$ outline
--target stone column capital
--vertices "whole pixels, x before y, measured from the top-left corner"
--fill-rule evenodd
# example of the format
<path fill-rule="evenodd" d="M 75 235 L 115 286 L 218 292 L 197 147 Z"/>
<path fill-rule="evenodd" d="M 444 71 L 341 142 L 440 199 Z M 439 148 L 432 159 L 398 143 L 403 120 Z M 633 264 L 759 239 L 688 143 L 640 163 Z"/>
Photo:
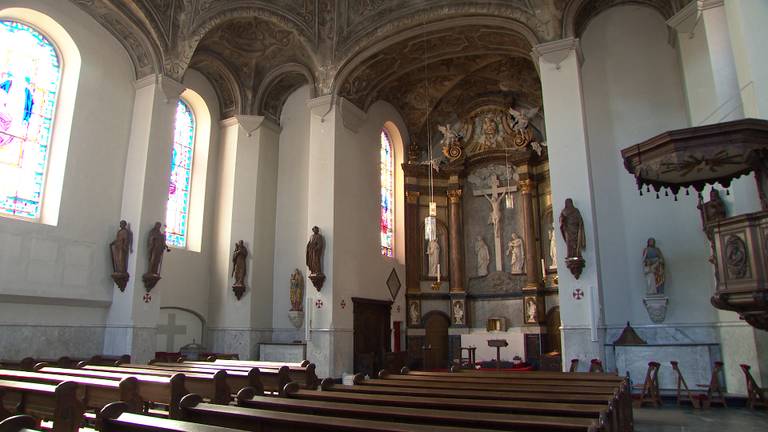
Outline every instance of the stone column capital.
<path fill-rule="evenodd" d="M 536 182 L 534 180 L 530 179 L 519 180 L 518 185 L 522 194 L 529 194 L 534 190 L 536 186 Z"/>
<path fill-rule="evenodd" d="M 462 190 L 460 189 L 451 189 L 453 190 L 448 190 L 447 193 L 449 200 L 450 204 L 455 204 L 460 203 L 462 194 Z"/>
<path fill-rule="evenodd" d="M 531 52 L 531 56 L 536 66 L 542 61 L 552 64 L 558 65 L 570 55 L 574 52 L 577 57 L 580 66 L 583 62 L 583 56 L 580 45 L 579 39 L 575 38 L 568 38 L 544 43 L 534 46 Z"/>
<path fill-rule="evenodd" d="M 418 204 L 420 193 L 419 191 L 407 191 L 405 192 L 406 198 L 406 203 L 409 204 Z"/>

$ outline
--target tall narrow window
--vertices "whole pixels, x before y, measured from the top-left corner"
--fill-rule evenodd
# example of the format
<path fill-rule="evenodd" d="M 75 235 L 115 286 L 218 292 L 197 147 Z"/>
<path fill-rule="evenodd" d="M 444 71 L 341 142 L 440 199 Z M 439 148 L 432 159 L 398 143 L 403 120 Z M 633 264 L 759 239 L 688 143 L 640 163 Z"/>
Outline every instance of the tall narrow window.
<path fill-rule="evenodd" d="M 385 129 L 382 129 L 380 136 L 380 172 L 381 194 L 381 213 L 380 217 L 381 247 L 381 255 L 388 257 L 393 257 L 394 221 L 394 159 L 392 142 L 389 135 Z"/>
<path fill-rule="evenodd" d="M 181 248 L 187 247 L 187 232 L 189 221 L 190 189 L 192 174 L 192 168 L 195 133 L 195 119 L 192 111 L 187 103 L 180 99 L 177 105 L 175 119 L 173 147 L 171 161 L 171 174 L 169 186 L 166 220 L 166 240 L 169 245 Z"/>
<path fill-rule="evenodd" d="M 54 115 L 61 74 L 60 60 L 56 50 L 50 41 L 38 31 L 20 22 L 5 20 L 0 22 L 0 215 L 36 220 L 40 220 L 46 170 L 48 162 Z"/>

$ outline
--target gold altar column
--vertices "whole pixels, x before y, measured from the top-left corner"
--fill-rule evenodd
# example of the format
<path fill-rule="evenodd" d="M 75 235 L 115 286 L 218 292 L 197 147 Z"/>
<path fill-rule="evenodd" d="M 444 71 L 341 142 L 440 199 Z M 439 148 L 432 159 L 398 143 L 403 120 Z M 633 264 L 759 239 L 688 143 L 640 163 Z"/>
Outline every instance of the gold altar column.
<path fill-rule="evenodd" d="M 405 218 L 405 227 L 406 237 L 405 241 L 406 257 L 406 290 L 409 292 L 420 292 L 420 286 L 421 252 L 421 244 L 423 233 L 420 232 L 419 204 L 420 192 L 410 190 L 405 192 L 406 197 Z"/>
<path fill-rule="evenodd" d="M 463 231 L 461 201 L 462 189 L 452 189 L 447 192 L 449 200 L 449 221 L 450 225 L 449 230 L 450 288 L 450 292 L 465 292 L 463 284 L 464 276 L 464 252 L 462 235 Z"/>
<path fill-rule="evenodd" d="M 518 185 L 522 194 L 522 206 L 523 220 L 525 228 L 524 232 L 524 236 L 526 279 L 526 285 L 523 289 L 523 322 L 528 325 L 537 325 L 544 319 L 542 311 L 544 311 L 544 299 L 541 293 L 542 280 L 540 272 L 540 255 L 536 246 L 535 224 L 533 202 L 533 194 L 536 184 L 532 179 L 524 179 L 519 182 Z"/>

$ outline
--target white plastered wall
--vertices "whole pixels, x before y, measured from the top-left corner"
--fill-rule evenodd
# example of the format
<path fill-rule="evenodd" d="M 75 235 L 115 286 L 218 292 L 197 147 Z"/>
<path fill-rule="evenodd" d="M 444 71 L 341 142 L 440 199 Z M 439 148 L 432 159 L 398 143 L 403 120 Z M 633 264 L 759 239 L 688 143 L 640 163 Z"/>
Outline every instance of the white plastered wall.
<path fill-rule="evenodd" d="M 196 312 L 204 318 L 208 316 L 208 295 L 210 287 L 211 257 L 213 252 L 212 237 L 214 214 L 216 175 L 219 135 L 219 105 L 214 89 L 204 76 L 195 70 L 191 69 L 184 74 L 183 85 L 198 94 L 207 107 L 208 115 L 201 109 L 195 111 L 198 130 L 207 128 L 210 133 L 206 134 L 204 130 L 196 137 L 193 167 L 192 201 L 190 211 L 189 248 L 173 248 L 171 253 L 164 254 L 163 269 L 163 294 L 161 300 L 161 307 L 173 306 L 188 309 Z M 143 246 L 143 239 L 139 238 L 139 246 Z M 193 102 L 193 110 L 197 108 Z"/>
<path fill-rule="evenodd" d="M 104 318 L 115 288 L 110 278 L 111 266 L 107 246 L 113 238 L 119 222 L 123 177 L 134 94 L 132 66 L 125 50 L 108 32 L 71 2 L 24 0 L 0 2 L 0 11 L 15 7 L 32 9 L 50 17 L 67 32 L 76 45 L 81 57 L 80 75 L 77 81 L 74 110 L 70 113 L 56 113 L 61 119 L 71 114 L 71 130 L 69 135 L 58 219 L 55 226 L 0 218 L 0 327 L 8 327 L 0 331 L 0 350 L 5 358 L 20 358 L 28 355 L 54 357 L 61 355 L 86 356 L 102 352 Z"/>
<path fill-rule="evenodd" d="M 305 263 L 305 247 L 309 237 L 307 229 L 308 160 L 309 109 L 306 102 L 310 97 L 310 90 L 307 85 L 293 92 L 284 105 L 281 116 L 282 131 L 280 135 L 278 168 L 274 263 L 273 300 L 273 323 L 274 333 L 273 340 L 277 342 L 288 342 L 305 339 L 303 329 L 297 329 L 291 324 L 287 312 L 291 309 L 289 292 L 291 275 L 297 267 L 304 277 L 305 290 L 314 289 L 307 279 L 307 269 Z"/>
<path fill-rule="evenodd" d="M 665 292 L 670 298 L 666 321 L 667 325 L 686 323 L 710 323 L 716 318 L 708 297 L 711 271 L 707 262 L 707 247 L 705 238 L 700 228 L 695 196 L 680 195 L 678 203 L 670 197 L 655 198 L 655 193 L 639 196 L 634 179 L 623 167 L 620 150 L 668 130 L 688 126 L 676 51 L 668 42 L 665 22 L 658 13 L 648 8 L 625 6 L 610 9 L 598 16 L 590 23 L 581 39 L 585 60 L 582 70 L 583 85 L 589 137 L 590 161 L 593 173 L 596 221 L 600 235 L 599 241 L 606 326 L 622 326 L 629 320 L 636 326 L 652 324 L 642 302 L 645 292 L 641 263 L 642 251 L 649 237 L 654 237 L 665 256 L 667 268 Z"/>

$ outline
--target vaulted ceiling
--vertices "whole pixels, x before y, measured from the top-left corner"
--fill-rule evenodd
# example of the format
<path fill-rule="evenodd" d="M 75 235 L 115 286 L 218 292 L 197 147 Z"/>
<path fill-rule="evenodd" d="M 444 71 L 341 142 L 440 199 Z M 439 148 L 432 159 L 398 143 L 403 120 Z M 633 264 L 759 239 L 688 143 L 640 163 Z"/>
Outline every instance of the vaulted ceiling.
<path fill-rule="evenodd" d="M 278 122 L 285 99 L 298 87 L 309 84 L 313 95 L 338 94 L 365 110 L 376 100 L 386 100 L 398 108 L 413 134 L 421 134 L 428 112 L 431 123 L 445 121 L 480 100 L 494 99 L 499 103 L 532 106 L 541 105 L 541 86 L 529 54 L 534 44 L 580 35 L 590 20 L 603 11 L 619 4 L 638 4 L 656 9 L 666 19 L 692 0 L 235 0 L 69 0 L 83 8 L 122 42 L 133 62 L 137 78 L 156 73 L 180 80 L 188 67 L 201 71 L 214 85 L 224 117 L 239 114 L 265 115 Z"/>

